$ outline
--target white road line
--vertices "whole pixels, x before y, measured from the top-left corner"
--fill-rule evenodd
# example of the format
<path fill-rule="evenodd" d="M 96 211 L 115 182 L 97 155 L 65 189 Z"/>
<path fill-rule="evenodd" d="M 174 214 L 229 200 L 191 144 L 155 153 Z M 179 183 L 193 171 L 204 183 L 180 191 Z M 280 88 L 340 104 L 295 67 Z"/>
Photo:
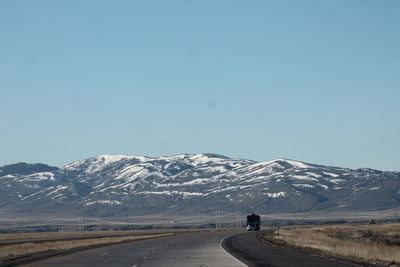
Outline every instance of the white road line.
<path fill-rule="evenodd" d="M 222 246 L 222 242 L 227 238 L 229 237 L 226 237 L 221 240 L 219 245 L 221 250 L 227 254 L 232 258 L 242 265 L 243 266 L 249 266 L 247 265 L 246 264 L 242 262 L 238 259 L 226 251 Z"/>

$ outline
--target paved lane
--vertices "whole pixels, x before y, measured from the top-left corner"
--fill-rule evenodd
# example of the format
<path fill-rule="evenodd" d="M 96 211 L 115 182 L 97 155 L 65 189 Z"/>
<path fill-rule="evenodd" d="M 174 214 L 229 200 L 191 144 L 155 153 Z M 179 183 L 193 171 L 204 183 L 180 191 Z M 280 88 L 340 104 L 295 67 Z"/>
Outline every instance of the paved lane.
<path fill-rule="evenodd" d="M 266 266 L 271 267 L 275 266 L 278 267 L 282 266 L 287 267 L 333 267 L 356 266 L 331 260 L 316 256 L 308 255 L 297 251 L 276 246 L 260 241 L 256 237 L 260 232 L 246 232 L 231 236 L 225 239 L 222 246 L 236 257 L 249 266 Z"/>
<path fill-rule="evenodd" d="M 26 265 L 25 266 L 43 267 L 58 266 L 94 266 L 98 267 L 107 266 L 117 267 L 160 266 L 183 266 L 187 267 L 194 266 L 245 266 L 221 248 L 220 244 L 223 239 L 238 232 L 203 232 L 201 233 L 194 233 L 141 241 L 121 244 L 78 252 L 70 255 L 57 257 Z"/>

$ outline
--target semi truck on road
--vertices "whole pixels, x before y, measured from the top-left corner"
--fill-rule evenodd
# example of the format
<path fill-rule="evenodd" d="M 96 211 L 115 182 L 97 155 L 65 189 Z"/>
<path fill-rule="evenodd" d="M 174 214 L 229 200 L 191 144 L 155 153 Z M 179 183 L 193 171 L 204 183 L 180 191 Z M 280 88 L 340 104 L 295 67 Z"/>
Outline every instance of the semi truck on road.
<path fill-rule="evenodd" d="M 261 221 L 260 216 L 253 213 L 253 214 L 247 216 L 247 230 L 249 231 L 253 230 L 258 231 L 260 230 Z"/>

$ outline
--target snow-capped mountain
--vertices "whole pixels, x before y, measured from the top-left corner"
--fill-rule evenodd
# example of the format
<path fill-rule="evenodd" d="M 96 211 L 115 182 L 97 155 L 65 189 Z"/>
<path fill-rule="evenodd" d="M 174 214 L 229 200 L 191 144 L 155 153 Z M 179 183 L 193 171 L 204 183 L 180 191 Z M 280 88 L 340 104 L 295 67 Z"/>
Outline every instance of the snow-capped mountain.
<path fill-rule="evenodd" d="M 139 156 L 103 155 L 78 161 L 59 169 L 45 165 L 37 172 L 21 172 L 7 166 L 0 168 L 0 212 L 5 213 L 54 213 L 87 214 L 101 216 L 125 213 L 140 214 L 166 212 L 181 212 L 196 213 L 207 212 L 216 208 L 228 211 L 240 210 L 246 212 L 254 210 L 261 213 L 310 211 L 315 210 L 365 210 L 390 208 L 400 205 L 400 172 L 386 172 L 369 169 L 352 169 L 323 166 L 285 159 L 279 159 L 262 162 L 240 159 L 232 159 L 221 155 L 205 153 L 206 154 L 183 154 L 172 156 L 155 158 Z"/>

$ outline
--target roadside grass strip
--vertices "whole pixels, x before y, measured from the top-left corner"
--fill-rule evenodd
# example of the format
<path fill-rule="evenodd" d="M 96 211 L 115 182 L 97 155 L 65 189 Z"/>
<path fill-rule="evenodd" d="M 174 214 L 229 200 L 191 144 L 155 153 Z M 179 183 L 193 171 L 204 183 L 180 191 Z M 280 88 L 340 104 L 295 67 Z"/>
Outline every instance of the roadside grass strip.
<path fill-rule="evenodd" d="M 279 236 L 276 230 L 272 236 L 265 236 L 266 239 L 272 238 L 279 241 L 283 241 L 288 244 L 300 248 L 309 248 L 327 252 L 333 255 L 346 258 L 350 258 L 371 263 L 400 264 L 400 223 L 395 224 L 367 225 L 347 225 L 298 227 L 280 227 Z"/>
<path fill-rule="evenodd" d="M 87 239 L 64 240 L 56 241 L 45 241 L 37 243 L 29 242 L 20 244 L 16 244 L 0 246 L 0 263 L 23 257 L 28 257 L 39 253 L 55 251 L 63 251 L 76 248 L 86 248 L 99 245 L 112 244 L 131 241 L 138 240 L 174 235 L 171 233 L 165 233 L 163 234 L 157 234 L 135 235 L 130 236 L 110 237 L 95 237 Z"/>

